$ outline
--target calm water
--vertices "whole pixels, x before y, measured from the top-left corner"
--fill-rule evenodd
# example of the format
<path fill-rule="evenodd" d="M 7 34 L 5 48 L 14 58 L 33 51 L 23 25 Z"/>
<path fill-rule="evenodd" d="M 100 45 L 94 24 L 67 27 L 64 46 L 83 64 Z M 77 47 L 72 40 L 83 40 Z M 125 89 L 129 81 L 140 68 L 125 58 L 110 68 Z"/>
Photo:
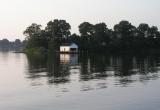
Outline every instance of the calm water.
<path fill-rule="evenodd" d="M 0 55 L 0 110 L 159 110 L 160 108 L 160 55 L 93 55 L 59 55 L 51 54 L 46 58 L 40 56 L 33 58 L 28 57 L 24 54 L 17 54 L 10 52 L 1 52 Z"/>

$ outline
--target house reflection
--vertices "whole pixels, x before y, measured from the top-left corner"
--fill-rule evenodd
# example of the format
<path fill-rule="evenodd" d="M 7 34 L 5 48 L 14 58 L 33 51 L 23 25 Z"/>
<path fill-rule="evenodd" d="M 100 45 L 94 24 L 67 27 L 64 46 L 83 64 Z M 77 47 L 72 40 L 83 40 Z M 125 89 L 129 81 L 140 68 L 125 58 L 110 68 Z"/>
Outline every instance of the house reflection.
<path fill-rule="evenodd" d="M 61 64 L 69 64 L 70 66 L 74 66 L 78 65 L 78 54 L 60 54 L 60 60 Z"/>

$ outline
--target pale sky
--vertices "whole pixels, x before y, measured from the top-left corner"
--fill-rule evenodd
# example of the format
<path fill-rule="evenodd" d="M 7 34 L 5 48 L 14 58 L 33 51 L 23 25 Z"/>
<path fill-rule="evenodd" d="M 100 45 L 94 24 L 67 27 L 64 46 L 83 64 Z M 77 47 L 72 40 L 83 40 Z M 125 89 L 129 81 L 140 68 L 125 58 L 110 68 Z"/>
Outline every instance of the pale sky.
<path fill-rule="evenodd" d="M 43 27 L 45 27 L 47 22 L 54 19 L 64 19 L 71 24 L 72 28 L 72 32 L 78 32 L 78 25 L 83 22 L 86 21 L 90 22 L 94 24 L 100 22 L 105 22 L 108 26 L 109 28 L 113 28 L 113 25 L 118 23 L 118 22 L 122 20 L 126 20 L 130 21 L 133 25 L 137 26 L 140 23 L 147 23 L 151 25 L 155 25 L 159 27 L 160 23 L 160 0 L 0 0 L 0 39 L 5 38 L 10 39 L 8 40 L 13 40 L 17 38 L 22 39 L 24 39 L 23 32 L 26 28 L 27 27 L 33 23 L 37 23 L 43 25 Z"/>

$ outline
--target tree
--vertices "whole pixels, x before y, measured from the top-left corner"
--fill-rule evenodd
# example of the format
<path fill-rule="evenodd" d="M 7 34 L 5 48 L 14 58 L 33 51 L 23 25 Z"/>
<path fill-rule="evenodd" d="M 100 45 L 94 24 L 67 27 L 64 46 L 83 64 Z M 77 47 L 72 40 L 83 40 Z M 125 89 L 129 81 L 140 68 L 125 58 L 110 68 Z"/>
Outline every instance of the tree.
<path fill-rule="evenodd" d="M 82 50 L 87 51 L 91 49 L 91 46 L 93 46 L 92 43 L 94 31 L 94 25 L 89 23 L 90 22 L 84 22 L 80 24 L 79 27 L 79 31 L 81 35 L 81 42 L 83 42 L 83 45 L 81 46 L 82 48 Z"/>
<path fill-rule="evenodd" d="M 149 25 L 145 23 L 141 23 L 137 28 L 139 37 L 144 37 L 142 38 L 147 37 L 148 37 Z"/>
<path fill-rule="evenodd" d="M 80 45 L 80 36 L 74 33 L 74 34 L 71 35 L 70 38 L 69 42 L 73 42 L 79 45 Z"/>
<path fill-rule="evenodd" d="M 27 43 L 26 48 L 30 48 L 41 47 L 47 47 L 45 46 L 46 42 L 43 41 L 46 41 L 47 37 L 43 36 L 44 34 L 43 35 L 44 31 L 42 30 L 41 29 L 41 25 L 39 25 L 35 23 L 32 23 L 34 24 L 30 24 L 32 25 L 28 27 L 27 28 L 24 32 L 23 34 L 27 37 L 26 38 Z"/>
<path fill-rule="evenodd" d="M 22 43 L 20 39 L 16 39 L 13 44 L 14 44 L 14 47 L 17 48 L 21 48 L 22 47 Z"/>
<path fill-rule="evenodd" d="M 130 48 L 132 46 L 134 38 L 134 34 L 133 34 L 136 27 L 131 24 L 130 22 L 126 21 L 121 21 L 120 23 L 115 25 L 114 28 L 114 30 L 116 34 L 116 37 L 117 35 L 120 39 L 121 48 Z"/>
<path fill-rule="evenodd" d="M 158 28 L 155 26 L 153 26 L 149 28 L 149 33 L 148 37 L 152 39 L 156 39 L 157 37 L 158 32 Z"/>
<path fill-rule="evenodd" d="M 123 37 L 126 37 L 132 35 L 133 31 L 135 28 L 132 24 L 127 21 L 121 21 L 120 23 L 115 25 L 114 27 L 114 31 L 120 34 L 122 38 Z"/>
<path fill-rule="evenodd" d="M 79 50 L 84 51 L 99 51 L 103 52 L 107 50 L 125 50 L 123 49 L 130 50 L 154 48 L 159 48 L 160 44 L 160 32 L 159 32 L 157 27 L 155 26 L 150 27 L 149 25 L 145 23 L 141 23 L 137 28 L 134 26 L 128 21 L 123 20 L 114 26 L 114 30 L 110 29 L 108 29 L 106 24 L 102 22 L 102 23 L 95 24 L 95 25 L 88 22 L 84 22 L 79 25 L 79 29 L 80 35 L 74 34 L 71 35 L 70 28 L 71 30 L 71 25 L 64 20 L 60 20 L 56 19 L 48 22 L 47 25 L 44 30 L 41 29 L 41 25 L 36 24 L 34 23 L 30 26 L 24 31 L 24 35 L 26 36 L 26 47 L 29 48 L 38 48 L 43 47 L 43 48 L 56 51 L 59 50 L 59 46 L 63 43 L 69 43 L 73 42 L 79 45 Z M 16 42 L 19 43 L 18 39 Z"/>
<path fill-rule="evenodd" d="M 41 25 L 35 24 L 37 23 L 32 23 L 34 24 L 30 24 L 32 25 L 28 27 L 27 28 L 23 33 L 27 38 L 28 39 L 38 36 L 41 32 Z"/>
<path fill-rule="evenodd" d="M 80 24 L 79 27 L 79 31 L 82 37 L 83 36 L 89 37 L 93 35 L 94 31 L 94 25 L 88 22 L 84 22 Z"/>
<path fill-rule="evenodd" d="M 15 44 L 19 45 L 20 43 L 21 45 L 21 40 L 20 39 L 16 39 L 15 42 Z"/>
<path fill-rule="evenodd" d="M 48 36 L 49 40 L 50 40 L 48 45 L 50 46 L 48 47 L 56 50 L 58 50 L 61 43 L 67 42 L 71 33 L 70 31 L 71 27 L 69 23 L 68 23 L 64 20 L 60 20 L 56 19 L 53 21 L 49 21 L 47 24 L 47 28 L 46 26 L 45 31 Z"/>
<path fill-rule="evenodd" d="M 10 43 L 8 39 L 4 39 L 0 40 L 0 45 L 2 49 L 9 49 L 11 47 Z"/>
<path fill-rule="evenodd" d="M 52 37 L 50 38 L 57 39 L 67 39 L 68 38 L 70 34 L 70 30 L 71 28 L 70 24 L 65 21 L 66 20 L 61 20 L 55 19 L 54 21 L 50 21 L 47 23 L 47 27 L 45 29 L 46 32 L 50 34 L 49 35 Z"/>
<path fill-rule="evenodd" d="M 95 25 L 94 26 L 94 45 L 96 45 L 95 49 L 96 47 L 97 50 L 101 50 L 104 49 L 102 50 L 106 49 L 107 45 L 108 47 L 111 39 L 111 37 L 110 39 L 111 35 L 110 30 L 108 29 L 106 24 L 104 23 L 100 23 Z"/>
<path fill-rule="evenodd" d="M 154 48 L 158 47 L 159 42 L 158 44 L 159 40 L 159 35 L 158 28 L 155 26 L 153 26 L 149 28 L 148 33 L 148 37 L 146 39 L 147 44 L 151 47 Z"/>

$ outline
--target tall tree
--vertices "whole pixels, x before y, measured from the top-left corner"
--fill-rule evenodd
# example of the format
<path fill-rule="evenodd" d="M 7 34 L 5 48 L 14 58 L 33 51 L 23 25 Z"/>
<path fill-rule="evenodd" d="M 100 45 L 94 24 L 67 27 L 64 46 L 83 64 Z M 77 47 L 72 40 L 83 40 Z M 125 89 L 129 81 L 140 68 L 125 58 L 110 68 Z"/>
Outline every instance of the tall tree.
<path fill-rule="evenodd" d="M 51 37 L 51 38 L 56 39 L 67 39 L 71 33 L 70 32 L 71 27 L 69 23 L 68 24 L 65 20 L 61 20 L 55 19 L 54 21 L 50 21 L 47 23 L 47 27 L 45 29 L 46 33 L 47 31 Z"/>
<path fill-rule="evenodd" d="M 89 37 L 93 35 L 94 31 L 94 25 L 88 22 L 84 22 L 80 24 L 79 27 L 79 31 L 82 37 L 83 36 Z"/>
<path fill-rule="evenodd" d="M 107 47 L 108 46 L 109 46 L 110 41 L 111 37 L 110 39 L 111 35 L 110 30 L 108 29 L 106 24 L 104 23 L 101 23 L 94 25 L 94 45 L 98 46 L 97 47 L 97 49 L 103 49 Z"/>
<path fill-rule="evenodd" d="M 127 48 L 131 47 L 131 46 L 133 43 L 134 35 L 133 37 L 134 33 L 133 35 L 135 28 L 129 21 L 121 21 L 120 23 L 115 25 L 114 28 L 114 30 L 118 37 L 119 35 L 120 39 L 120 43 L 122 47 L 123 48 Z"/>
<path fill-rule="evenodd" d="M 79 30 L 81 37 L 81 42 L 83 42 L 82 49 L 86 51 L 87 51 L 91 48 L 92 42 L 91 44 L 93 37 L 94 29 L 94 25 L 88 22 L 84 22 L 79 25 Z"/>
<path fill-rule="evenodd" d="M 23 34 L 27 37 L 26 38 L 27 43 L 26 48 L 30 48 L 43 46 L 44 45 L 39 42 L 42 40 L 41 31 L 42 33 L 41 27 L 42 26 L 35 23 L 32 23 L 34 24 L 30 24 L 32 25 L 28 27 L 27 28 L 24 32 Z"/>
<path fill-rule="evenodd" d="M 144 23 L 141 23 L 137 28 L 139 36 L 142 37 L 146 37 L 144 38 L 148 37 L 149 28 L 150 28 L 148 24 Z"/>
<path fill-rule="evenodd" d="M 56 50 L 58 50 L 61 43 L 67 42 L 71 33 L 70 31 L 71 27 L 69 23 L 68 23 L 64 20 L 60 20 L 56 19 L 52 21 L 50 21 L 47 23 L 47 27 L 45 28 L 46 34 L 47 32 L 48 37 L 50 40 L 48 46 L 49 44 L 49 48 Z"/>
<path fill-rule="evenodd" d="M 41 25 L 35 24 L 37 23 L 32 23 L 34 24 L 30 24 L 32 25 L 28 27 L 27 28 L 23 33 L 27 38 L 28 39 L 38 36 L 41 32 Z"/>

